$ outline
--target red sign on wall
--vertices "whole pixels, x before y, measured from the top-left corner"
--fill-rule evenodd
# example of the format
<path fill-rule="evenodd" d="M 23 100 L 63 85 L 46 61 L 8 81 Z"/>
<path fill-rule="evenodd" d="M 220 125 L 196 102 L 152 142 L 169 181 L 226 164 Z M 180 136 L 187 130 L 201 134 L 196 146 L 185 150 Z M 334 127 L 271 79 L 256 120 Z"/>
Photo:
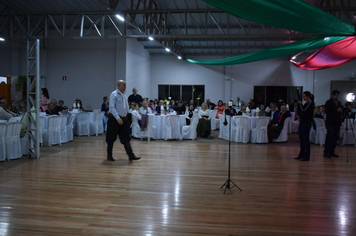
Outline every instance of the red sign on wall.
<path fill-rule="evenodd" d="M 62 80 L 65 81 L 67 80 L 67 76 L 62 76 Z"/>

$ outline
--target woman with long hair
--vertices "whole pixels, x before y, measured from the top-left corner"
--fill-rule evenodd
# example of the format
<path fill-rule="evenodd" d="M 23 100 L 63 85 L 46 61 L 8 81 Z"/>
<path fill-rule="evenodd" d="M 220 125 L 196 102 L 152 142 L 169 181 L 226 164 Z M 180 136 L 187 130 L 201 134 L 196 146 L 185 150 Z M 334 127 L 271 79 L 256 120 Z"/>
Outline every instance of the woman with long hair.
<path fill-rule="evenodd" d="M 42 89 L 41 87 L 41 93 L 42 95 L 40 103 L 41 105 L 41 109 L 44 113 L 47 110 L 47 106 L 50 102 L 50 98 L 47 88 L 43 87 Z"/>
<path fill-rule="evenodd" d="M 303 94 L 303 99 L 305 102 L 303 105 L 301 101 L 298 101 L 297 113 L 299 118 L 299 126 L 298 130 L 300 145 L 300 151 L 298 157 L 294 158 L 303 161 L 309 161 L 310 159 L 310 144 L 309 135 L 313 120 L 315 106 L 314 103 L 314 95 L 309 92 L 310 91 L 305 91 Z"/>

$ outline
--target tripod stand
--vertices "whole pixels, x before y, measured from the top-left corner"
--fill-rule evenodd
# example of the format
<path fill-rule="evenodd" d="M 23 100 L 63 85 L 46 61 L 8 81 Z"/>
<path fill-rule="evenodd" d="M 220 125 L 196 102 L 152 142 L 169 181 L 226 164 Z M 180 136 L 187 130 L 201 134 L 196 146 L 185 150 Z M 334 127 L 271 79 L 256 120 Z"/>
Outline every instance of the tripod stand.
<path fill-rule="evenodd" d="M 221 190 L 225 185 L 224 193 L 225 195 L 226 189 L 231 189 L 235 187 L 236 187 L 241 191 L 243 190 L 240 188 L 231 180 L 230 175 L 231 170 L 230 166 L 231 160 L 231 116 L 230 114 L 229 125 L 229 153 L 228 170 L 228 178 L 225 182 L 221 187 Z"/>
<path fill-rule="evenodd" d="M 350 118 L 349 117 L 347 113 L 345 120 L 346 124 L 345 122 L 345 129 L 343 135 L 340 137 L 346 136 L 346 140 L 345 143 L 347 151 L 347 157 L 346 161 L 348 162 L 348 156 L 349 158 L 348 151 L 348 140 L 349 142 L 348 137 L 349 139 L 348 130 L 349 130 L 348 126 L 350 125 L 354 140 L 354 142 L 356 142 L 354 130 L 354 128 Z M 356 148 L 356 143 L 354 143 L 354 144 Z"/>

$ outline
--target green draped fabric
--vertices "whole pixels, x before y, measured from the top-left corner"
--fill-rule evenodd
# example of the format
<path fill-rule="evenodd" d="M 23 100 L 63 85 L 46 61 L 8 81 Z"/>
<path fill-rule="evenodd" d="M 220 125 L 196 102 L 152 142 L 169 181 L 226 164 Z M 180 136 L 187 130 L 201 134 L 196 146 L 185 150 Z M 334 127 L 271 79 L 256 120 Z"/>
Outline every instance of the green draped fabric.
<path fill-rule="evenodd" d="M 353 26 L 333 16 L 328 13 L 301 0 L 202 0 L 212 5 L 221 10 L 237 17 L 251 21 L 279 28 L 294 30 L 306 33 L 311 33 L 332 36 L 348 36 L 354 34 L 355 30 Z"/>
<path fill-rule="evenodd" d="M 228 58 L 214 60 L 200 61 L 192 60 L 187 58 L 186 60 L 192 63 L 206 65 L 230 65 L 247 63 L 262 60 L 286 56 L 313 49 L 316 49 L 343 39 L 347 37 L 315 37 L 313 38 L 307 39 L 291 43 L 281 45 L 263 50 L 258 51 L 237 56 Z"/>
<path fill-rule="evenodd" d="M 279 57 L 286 56 L 309 50 L 318 48 L 346 38 L 342 36 L 349 36 L 355 34 L 355 30 L 353 26 L 301 0 L 202 0 L 224 11 L 240 18 L 280 28 L 303 32 L 324 35 L 337 36 L 339 37 L 328 37 L 328 41 L 321 37 L 316 37 L 292 43 L 281 45 L 263 50 L 229 58 L 219 59 L 220 60 L 198 61 L 189 59 L 185 59 L 192 63 L 208 65 L 226 65 L 239 64 Z"/>

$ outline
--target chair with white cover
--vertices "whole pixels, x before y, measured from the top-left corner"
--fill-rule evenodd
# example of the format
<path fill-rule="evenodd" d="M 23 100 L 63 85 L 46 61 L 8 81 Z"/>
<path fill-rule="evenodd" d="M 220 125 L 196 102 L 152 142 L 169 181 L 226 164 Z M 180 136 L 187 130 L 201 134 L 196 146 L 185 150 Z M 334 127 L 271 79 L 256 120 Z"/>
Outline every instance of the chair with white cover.
<path fill-rule="evenodd" d="M 356 119 L 355 121 L 352 119 L 345 119 L 345 120 L 342 125 L 342 129 L 341 127 L 340 133 L 342 136 L 342 140 L 341 144 L 343 145 L 350 144 L 355 144 L 355 140 L 354 133 L 356 136 L 356 130 L 355 125 Z M 346 128 L 346 124 L 347 126 L 347 131 Z"/>
<path fill-rule="evenodd" d="M 219 134 L 219 138 L 227 140 L 229 140 L 229 136 L 230 122 L 230 116 L 226 116 L 227 125 L 225 126 L 224 124 L 225 120 L 223 115 L 219 114 L 218 116 L 219 116 L 220 125 Z M 231 134 L 231 140 L 233 140 L 233 136 Z M 232 130 L 231 131 L 232 133 Z"/>
<path fill-rule="evenodd" d="M 44 146 L 51 146 L 56 144 L 60 144 L 61 146 L 61 137 L 60 130 L 61 122 L 62 120 L 60 116 L 50 116 L 48 119 L 47 129 L 44 132 Z"/>
<path fill-rule="evenodd" d="M 5 123 L 0 123 L 0 161 L 4 161 L 6 158 L 6 138 L 5 134 L 6 136 L 7 124 Z"/>
<path fill-rule="evenodd" d="M 288 140 L 288 135 L 289 123 L 291 119 L 291 117 L 289 117 L 285 119 L 283 127 L 279 136 L 277 139 L 273 139 L 272 142 L 287 142 Z"/>
<path fill-rule="evenodd" d="M 75 115 L 71 115 L 68 119 L 68 121 L 66 125 L 66 127 L 67 141 L 70 142 L 68 141 L 73 141 L 74 125 L 74 121 L 76 117 Z"/>
<path fill-rule="evenodd" d="M 314 121 L 316 125 L 315 140 L 315 144 L 320 144 L 320 146 L 324 145 L 325 144 L 325 140 L 327 132 L 325 125 L 325 123 L 324 119 L 318 118 L 314 118 Z"/>
<path fill-rule="evenodd" d="M 316 132 L 313 127 L 312 125 L 309 133 L 309 137 L 310 143 L 315 143 Z"/>
<path fill-rule="evenodd" d="M 84 135 L 89 136 L 90 134 L 90 123 L 89 119 L 90 117 L 90 113 L 86 112 L 79 112 L 77 115 L 77 134 L 78 136 L 82 136 Z"/>
<path fill-rule="evenodd" d="M 100 109 L 96 109 L 95 111 L 94 109 L 94 122 L 92 123 L 90 123 L 90 134 L 98 136 L 98 134 L 103 134 L 104 130 L 103 127 L 103 123 L 104 111 L 100 111 Z"/>
<path fill-rule="evenodd" d="M 21 116 L 11 117 L 8 121 L 8 123 L 19 122 L 20 122 L 22 118 L 22 114 Z"/>
<path fill-rule="evenodd" d="M 66 127 L 67 123 L 67 117 L 65 116 L 59 116 L 60 118 L 60 143 L 64 143 L 68 142 L 67 135 L 67 131 Z"/>
<path fill-rule="evenodd" d="M 175 139 L 182 140 L 182 136 L 180 128 L 178 124 L 179 124 L 179 116 L 177 115 L 168 115 L 166 118 L 165 136 L 165 140 L 171 139 Z"/>
<path fill-rule="evenodd" d="M 250 135 L 249 122 L 249 118 L 245 116 L 237 116 L 233 119 L 235 119 L 235 126 L 233 126 L 234 134 L 233 141 L 238 142 L 246 143 L 250 142 Z"/>
<path fill-rule="evenodd" d="M 7 126 L 5 138 L 6 140 L 6 149 L 7 153 L 6 155 L 8 160 L 20 158 L 22 155 L 21 143 L 20 139 L 20 135 L 22 124 L 21 122 L 14 122 L 12 123 L 8 123 Z"/>
<path fill-rule="evenodd" d="M 218 110 L 211 110 L 210 116 L 211 118 L 211 129 L 212 131 L 220 128 L 220 120 L 218 119 L 216 119 L 216 115 Z"/>
<path fill-rule="evenodd" d="M 194 114 L 192 117 L 190 124 L 182 127 L 182 138 L 185 139 L 192 139 L 192 140 L 196 139 L 197 135 L 197 130 L 196 132 L 198 121 L 199 123 L 199 116 L 198 114 Z"/>
<path fill-rule="evenodd" d="M 289 127 L 289 133 L 298 133 L 299 125 L 299 119 L 296 119 L 295 121 L 295 116 L 296 116 L 298 115 L 294 112 L 291 112 L 292 116 L 291 121 Z"/>
<path fill-rule="evenodd" d="M 259 117 L 256 122 L 256 128 L 255 128 L 251 130 L 251 143 L 268 143 L 268 124 L 270 120 L 270 118 L 265 116 L 263 117 Z"/>
<path fill-rule="evenodd" d="M 139 124 L 138 123 L 138 117 L 134 115 L 132 115 L 131 132 L 131 136 L 135 137 L 136 138 L 141 138 L 141 128 Z"/>
<path fill-rule="evenodd" d="M 140 134 L 141 138 L 141 141 L 143 138 L 147 138 L 149 142 L 150 140 L 150 138 L 157 139 L 156 128 L 156 126 L 153 126 L 152 123 L 152 117 L 151 115 L 147 115 L 147 126 L 145 130 L 141 130 Z M 144 116 L 146 115 L 142 115 L 142 117 Z"/>

